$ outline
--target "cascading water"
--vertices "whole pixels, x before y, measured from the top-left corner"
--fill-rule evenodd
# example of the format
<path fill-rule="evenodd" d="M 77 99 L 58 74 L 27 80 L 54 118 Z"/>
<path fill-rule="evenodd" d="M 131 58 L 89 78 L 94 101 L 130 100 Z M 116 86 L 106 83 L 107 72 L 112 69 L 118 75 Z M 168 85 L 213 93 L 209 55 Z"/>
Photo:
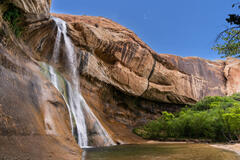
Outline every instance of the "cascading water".
<path fill-rule="evenodd" d="M 70 82 L 65 79 L 59 74 L 54 69 L 54 68 L 48 65 L 44 64 L 42 65 L 44 69 L 48 71 L 48 77 L 52 83 L 58 90 L 62 95 L 67 104 L 69 110 L 70 116 L 71 121 L 72 131 L 78 142 L 79 146 L 83 148 L 88 147 L 92 144 L 99 146 L 107 146 L 115 144 L 97 118 L 93 113 L 85 101 L 83 97 L 79 92 L 79 82 L 77 66 L 78 66 L 76 54 L 74 52 L 74 48 L 70 38 L 67 35 L 67 27 L 66 22 L 58 18 L 53 18 L 56 24 L 57 29 L 57 33 L 51 63 L 56 64 L 60 61 L 58 59 L 61 51 L 66 57 L 66 64 L 65 68 L 67 73 L 70 75 Z M 89 131 L 95 137 L 91 139 L 90 143 L 89 140 L 88 135 Z M 92 142 L 93 141 L 98 141 L 96 142 Z"/>

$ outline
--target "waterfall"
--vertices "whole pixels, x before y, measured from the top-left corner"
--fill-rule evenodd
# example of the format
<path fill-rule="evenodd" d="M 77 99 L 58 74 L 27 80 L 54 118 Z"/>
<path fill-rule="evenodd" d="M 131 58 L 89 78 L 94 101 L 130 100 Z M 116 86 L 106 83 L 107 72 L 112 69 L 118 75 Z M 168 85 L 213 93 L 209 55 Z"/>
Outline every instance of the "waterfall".
<path fill-rule="evenodd" d="M 76 54 L 75 54 L 73 45 L 70 39 L 67 34 L 67 27 L 66 22 L 58 18 L 52 17 L 56 24 L 57 33 L 51 63 L 55 64 L 59 63 L 59 56 L 62 52 L 66 58 L 65 61 L 65 66 L 66 72 L 70 75 L 69 81 L 62 77 L 52 66 L 45 64 L 42 65 L 46 73 L 47 70 L 47 76 L 53 84 L 58 90 L 62 95 L 67 105 L 69 111 L 70 117 L 71 122 L 72 132 L 81 148 L 89 147 L 94 145 L 95 146 L 107 146 L 115 144 L 109 135 L 100 122 L 94 114 L 79 91 L 79 87 L 78 64 Z"/>

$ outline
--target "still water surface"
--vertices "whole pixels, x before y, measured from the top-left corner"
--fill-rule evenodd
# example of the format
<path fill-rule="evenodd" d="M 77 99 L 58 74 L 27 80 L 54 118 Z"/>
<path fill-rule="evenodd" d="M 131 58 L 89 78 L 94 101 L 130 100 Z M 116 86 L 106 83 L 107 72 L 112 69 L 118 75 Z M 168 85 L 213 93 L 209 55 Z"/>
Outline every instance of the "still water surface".
<path fill-rule="evenodd" d="M 109 147 L 97 148 L 89 148 L 84 150 L 82 160 L 240 160 L 240 156 L 233 152 L 225 150 L 214 148 L 208 145 L 204 144 L 151 144 L 147 145 L 125 145 Z"/>

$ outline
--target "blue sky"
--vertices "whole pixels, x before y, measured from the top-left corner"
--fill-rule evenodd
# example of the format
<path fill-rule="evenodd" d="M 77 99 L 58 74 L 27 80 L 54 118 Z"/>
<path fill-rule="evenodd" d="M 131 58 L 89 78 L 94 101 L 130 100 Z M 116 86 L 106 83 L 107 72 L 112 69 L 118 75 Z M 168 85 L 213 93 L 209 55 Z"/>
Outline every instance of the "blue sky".
<path fill-rule="evenodd" d="M 221 58 L 210 48 L 214 45 L 217 34 L 224 30 L 227 26 L 225 19 L 229 13 L 235 13 L 240 11 L 231 8 L 231 5 L 238 0 L 52 0 L 52 5 L 51 12 L 56 13 L 64 13 L 78 15 L 103 16 L 109 18 L 118 23 L 132 30 L 145 42 L 158 53 L 166 53 L 173 54 L 185 57 L 188 56 L 196 56 L 213 60 Z"/>

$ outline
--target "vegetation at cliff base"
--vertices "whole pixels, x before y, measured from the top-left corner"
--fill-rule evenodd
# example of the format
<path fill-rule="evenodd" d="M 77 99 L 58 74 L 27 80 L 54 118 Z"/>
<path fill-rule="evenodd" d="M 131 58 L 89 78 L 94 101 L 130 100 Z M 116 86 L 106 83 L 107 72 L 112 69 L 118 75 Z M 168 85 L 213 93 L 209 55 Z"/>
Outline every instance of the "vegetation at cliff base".
<path fill-rule="evenodd" d="M 215 141 L 227 142 L 240 140 L 240 94 L 236 94 L 226 97 L 214 96 L 216 97 L 207 97 L 195 104 L 190 107 L 183 108 L 179 113 L 174 114 L 166 112 L 162 112 L 162 116 L 156 120 L 151 121 L 144 126 L 137 128 L 133 130 L 136 134 L 146 139 L 161 140 L 168 140 L 172 138 L 176 140 L 189 139 L 201 139 Z"/>
<path fill-rule="evenodd" d="M 4 12 L 2 16 L 4 20 L 8 22 L 9 23 L 11 28 L 17 37 L 21 36 L 22 30 L 23 30 L 20 24 L 21 20 L 20 22 L 21 15 L 22 17 L 21 10 L 12 4 L 9 4 L 8 7 L 8 9 Z"/>

